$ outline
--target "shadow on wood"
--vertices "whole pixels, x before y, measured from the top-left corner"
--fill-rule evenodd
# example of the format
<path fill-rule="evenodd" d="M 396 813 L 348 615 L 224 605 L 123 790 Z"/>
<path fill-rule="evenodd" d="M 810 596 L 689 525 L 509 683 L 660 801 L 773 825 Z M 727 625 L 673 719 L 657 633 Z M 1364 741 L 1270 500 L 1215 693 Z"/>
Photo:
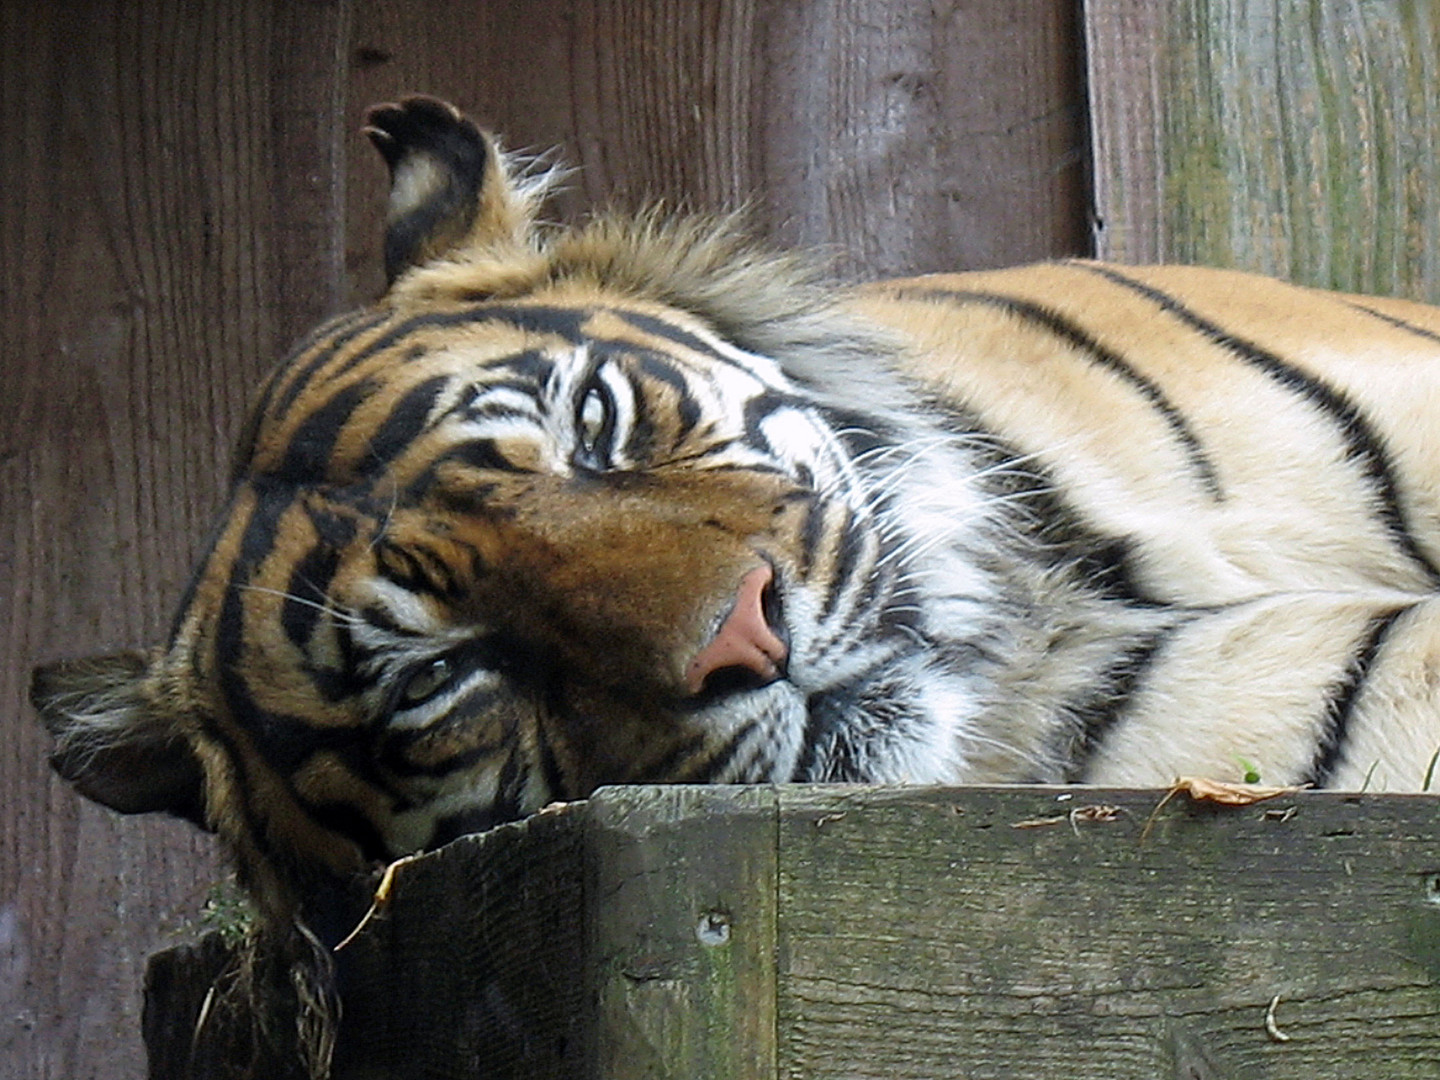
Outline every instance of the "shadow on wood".
<path fill-rule="evenodd" d="M 344 1016 L 334 1075 L 344 1078 L 445 1076 L 605 1078 L 1098 1076 L 1124 1078 L 1403 1078 L 1440 1076 L 1440 849 L 1434 839 L 1434 797 L 1303 794 L 1238 808 L 1173 799 L 1156 813 L 1163 792 L 1049 788 L 656 787 L 604 789 L 593 799 L 455 843 L 401 867 L 388 905 L 341 954 Z M 184 1075 L 158 1065 L 188 1056 L 181 1023 L 147 1023 L 154 1077 Z M 174 953 L 151 960 L 167 973 L 173 1007 L 194 1009 L 204 990 L 176 994 Z M 216 961 L 204 954 L 182 962 L 202 987 Z"/>

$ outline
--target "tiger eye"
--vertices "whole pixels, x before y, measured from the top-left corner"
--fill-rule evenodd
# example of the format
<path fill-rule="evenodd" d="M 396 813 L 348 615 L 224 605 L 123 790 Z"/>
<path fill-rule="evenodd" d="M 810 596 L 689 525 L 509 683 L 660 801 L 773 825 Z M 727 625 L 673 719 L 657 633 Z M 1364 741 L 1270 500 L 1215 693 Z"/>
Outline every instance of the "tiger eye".
<path fill-rule="evenodd" d="M 578 440 L 580 448 L 586 455 L 594 453 L 603 435 L 607 420 L 608 408 L 604 394 L 600 389 L 592 387 L 582 398 L 578 412 Z"/>
<path fill-rule="evenodd" d="M 419 704 L 439 691 L 450 679 L 454 668 L 447 657 L 439 657 L 422 666 L 409 677 L 400 695 L 400 704 L 406 706 Z"/>

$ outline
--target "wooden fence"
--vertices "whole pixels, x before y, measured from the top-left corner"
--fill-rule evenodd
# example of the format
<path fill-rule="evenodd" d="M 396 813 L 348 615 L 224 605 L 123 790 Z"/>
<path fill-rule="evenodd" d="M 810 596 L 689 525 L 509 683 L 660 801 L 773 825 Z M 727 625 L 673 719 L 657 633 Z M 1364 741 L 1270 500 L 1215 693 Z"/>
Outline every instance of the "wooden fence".
<path fill-rule="evenodd" d="M 24 1079 L 140 1076 L 139 988 L 146 955 L 187 936 L 218 867 L 209 840 L 174 822 L 120 819 L 80 802 L 48 775 L 44 739 L 23 701 L 29 666 L 43 659 L 138 645 L 161 635 L 218 504 L 229 447 L 250 390 L 294 336 L 320 317 L 375 296 L 380 283 L 378 238 L 384 176 L 357 129 L 365 105 L 419 89 L 450 98 L 506 133 L 512 146 L 561 147 L 581 170 L 559 212 L 655 196 L 703 207 L 751 203 L 757 228 L 781 243 L 827 246 L 847 274 L 993 265 L 1071 253 L 1180 258 L 1281 270 L 1296 279 L 1437 297 L 1437 31 L 1429 6 L 1386 0 L 1345 7 L 1255 0 L 1087 0 L 1006 0 L 948 5 L 856 0 L 55 0 L 45 4 L 0 3 L 0 193 L 0 550 L 5 737 L 0 752 L 0 1071 Z"/>

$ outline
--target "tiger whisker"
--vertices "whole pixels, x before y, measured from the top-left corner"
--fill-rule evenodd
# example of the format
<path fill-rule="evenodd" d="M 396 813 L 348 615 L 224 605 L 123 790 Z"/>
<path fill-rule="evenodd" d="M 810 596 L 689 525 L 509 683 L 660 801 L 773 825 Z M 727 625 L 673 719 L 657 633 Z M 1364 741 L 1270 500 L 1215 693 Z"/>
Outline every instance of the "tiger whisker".
<path fill-rule="evenodd" d="M 255 592 L 278 597 L 288 601 L 312 608 L 332 617 L 337 621 L 353 627 L 366 624 L 363 618 L 356 613 L 328 602 L 319 602 L 288 591 L 246 583 L 238 586 L 241 591 Z"/>

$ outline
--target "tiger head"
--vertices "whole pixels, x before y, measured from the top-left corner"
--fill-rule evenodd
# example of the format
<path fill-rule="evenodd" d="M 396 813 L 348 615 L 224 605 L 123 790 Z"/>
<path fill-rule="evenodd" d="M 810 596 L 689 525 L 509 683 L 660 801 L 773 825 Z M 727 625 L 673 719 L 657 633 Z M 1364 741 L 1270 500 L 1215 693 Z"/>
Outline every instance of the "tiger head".
<path fill-rule="evenodd" d="M 245 427 L 223 515 L 165 642 L 149 651 L 54 664 L 37 670 L 31 696 L 55 739 L 54 767 L 88 797 L 125 812 L 170 810 L 222 834 L 253 892 L 276 909 L 291 905 L 317 875 L 340 875 L 623 782 L 752 782 L 861 777 L 865 748 L 831 734 L 860 677 L 915 637 L 898 536 L 884 526 L 885 491 L 866 485 L 857 469 L 884 441 L 896 390 L 864 372 L 885 343 L 847 323 L 798 262 L 756 253 L 724 221 L 608 216 L 565 230 L 536 222 L 547 179 L 517 166 L 491 138 L 445 103 L 415 97 L 371 111 L 368 132 L 392 171 L 385 258 L 390 287 L 377 305 L 319 327 L 268 381 Z"/>

